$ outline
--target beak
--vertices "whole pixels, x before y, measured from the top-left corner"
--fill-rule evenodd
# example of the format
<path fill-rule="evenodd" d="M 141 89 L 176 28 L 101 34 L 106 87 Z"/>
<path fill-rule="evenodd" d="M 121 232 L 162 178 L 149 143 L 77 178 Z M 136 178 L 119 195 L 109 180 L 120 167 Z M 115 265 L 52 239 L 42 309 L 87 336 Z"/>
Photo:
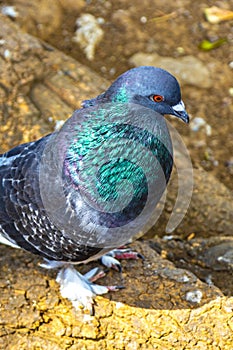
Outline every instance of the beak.
<path fill-rule="evenodd" d="M 189 116 L 185 109 L 185 106 L 182 100 L 178 103 L 178 104 L 172 107 L 172 109 L 174 113 L 173 114 L 182 120 L 186 123 L 189 123 Z"/>

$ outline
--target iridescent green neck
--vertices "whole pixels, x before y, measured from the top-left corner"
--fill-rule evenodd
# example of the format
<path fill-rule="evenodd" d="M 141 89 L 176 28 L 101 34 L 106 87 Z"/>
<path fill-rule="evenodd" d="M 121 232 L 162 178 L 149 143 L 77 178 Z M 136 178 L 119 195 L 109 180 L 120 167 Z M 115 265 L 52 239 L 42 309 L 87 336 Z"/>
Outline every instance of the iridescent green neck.
<path fill-rule="evenodd" d="M 126 87 L 122 86 L 124 87 L 119 88 L 117 92 L 114 97 L 113 102 L 119 102 L 126 103 L 130 101 L 129 95 L 127 90 Z"/>

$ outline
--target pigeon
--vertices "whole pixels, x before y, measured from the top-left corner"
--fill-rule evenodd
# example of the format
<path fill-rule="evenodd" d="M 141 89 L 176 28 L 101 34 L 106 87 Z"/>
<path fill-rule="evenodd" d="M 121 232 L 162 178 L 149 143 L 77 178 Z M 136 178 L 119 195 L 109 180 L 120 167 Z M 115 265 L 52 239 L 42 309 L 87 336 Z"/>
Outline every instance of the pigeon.
<path fill-rule="evenodd" d="M 75 269 L 75 265 L 86 263 L 99 258 L 105 266 L 121 270 L 121 266 L 118 259 L 125 258 L 139 258 L 141 254 L 131 251 L 126 244 L 136 237 L 138 232 L 142 232 L 165 190 L 170 177 L 173 165 L 173 155 L 172 144 L 164 115 L 169 114 L 177 117 L 188 124 L 189 118 L 182 100 L 179 85 L 175 77 L 165 70 L 151 66 L 141 66 L 127 71 L 118 77 L 106 91 L 96 97 L 82 102 L 82 108 L 76 110 L 70 118 L 65 122 L 60 131 L 49 134 L 36 141 L 19 145 L 0 156 L 0 243 L 25 250 L 44 258 L 43 268 L 59 268 L 57 278 L 62 296 L 69 299 L 75 308 L 81 307 L 92 311 L 94 296 L 120 289 L 122 286 L 104 286 L 93 283 L 105 273 L 96 268 L 83 275 Z"/>

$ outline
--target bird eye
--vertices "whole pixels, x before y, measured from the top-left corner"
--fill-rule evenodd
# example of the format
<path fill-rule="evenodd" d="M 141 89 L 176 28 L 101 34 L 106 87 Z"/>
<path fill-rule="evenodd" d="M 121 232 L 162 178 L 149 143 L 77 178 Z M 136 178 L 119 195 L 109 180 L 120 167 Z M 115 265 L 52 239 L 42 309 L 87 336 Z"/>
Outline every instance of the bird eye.
<path fill-rule="evenodd" d="M 153 102 L 160 102 L 164 101 L 164 97 L 161 95 L 153 95 L 150 97 Z"/>

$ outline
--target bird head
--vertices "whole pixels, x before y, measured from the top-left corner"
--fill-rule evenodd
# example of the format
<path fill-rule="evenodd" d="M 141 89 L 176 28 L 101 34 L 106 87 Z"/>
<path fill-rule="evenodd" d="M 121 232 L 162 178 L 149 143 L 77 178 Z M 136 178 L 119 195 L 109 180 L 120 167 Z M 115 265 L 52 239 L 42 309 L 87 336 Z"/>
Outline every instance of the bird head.
<path fill-rule="evenodd" d="M 151 66 L 143 66 L 131 69 L 119 76 L 105 92 L 94 99 L 85 101 L 83 103 L 83 107 L 93 106 L 100 103 L 109 102 L 135 103 L 151 109 L 163 115 L 168 114 L 173 115 L 188 123 L 189 121 L 189 117 L 181 97 L 180 87 L 178 82 L 175 77 L 165 70 Z"/>

